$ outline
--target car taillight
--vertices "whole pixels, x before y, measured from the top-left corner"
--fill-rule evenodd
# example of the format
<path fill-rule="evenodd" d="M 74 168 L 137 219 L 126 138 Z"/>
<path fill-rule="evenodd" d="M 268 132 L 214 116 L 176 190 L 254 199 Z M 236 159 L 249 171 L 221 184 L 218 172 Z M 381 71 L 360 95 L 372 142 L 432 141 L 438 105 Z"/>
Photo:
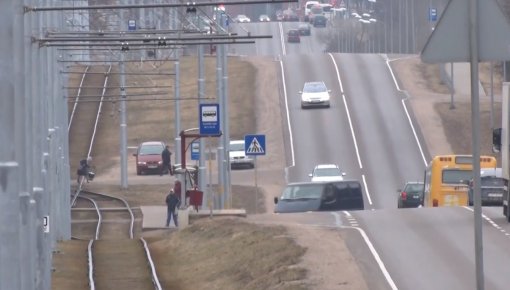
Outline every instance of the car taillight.
<path fill-rule="evenodd" d="M 402 200 L 406 200 L 407 198 L 407 194 L 404 190 L 401 194 L 401 198 Z"/>

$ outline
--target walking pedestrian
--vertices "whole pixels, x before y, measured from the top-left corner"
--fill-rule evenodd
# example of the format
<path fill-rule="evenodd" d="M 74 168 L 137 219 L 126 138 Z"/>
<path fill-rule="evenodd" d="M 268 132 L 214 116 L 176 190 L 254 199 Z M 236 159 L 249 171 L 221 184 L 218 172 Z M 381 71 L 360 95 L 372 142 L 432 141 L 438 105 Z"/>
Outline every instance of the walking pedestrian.
<path fill-rule="evenodd" d="M 173 176 L 173 172 L 171 164 L 171 153 L 167 144 L 161 154 L 162 160 L 162 166 L 160 174 L 160 176 L 167 173 L 167 170 L 171 176 L 172 174 Z"/>
<path fill-rule="evenodd" d="M 166 198 L 167 210 L 167 214 L 166 227 L 169 227 L 172 218 L 173 218 L 175 226 L 176 227 L 178 227 L 178 216 L 176 211 L 180 205 L 180 200 L 176 194 L 175 194 L 173 189 L 172 188 L 169 194 L 168 194 Z"/>

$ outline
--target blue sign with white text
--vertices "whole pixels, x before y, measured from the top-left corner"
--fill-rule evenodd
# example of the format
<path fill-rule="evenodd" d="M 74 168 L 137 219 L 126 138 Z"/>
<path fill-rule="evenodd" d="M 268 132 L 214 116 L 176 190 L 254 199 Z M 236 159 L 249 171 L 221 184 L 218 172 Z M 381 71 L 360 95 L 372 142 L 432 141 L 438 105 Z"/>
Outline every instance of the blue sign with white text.
<path fill-rule="evenodd" d="M 136 20 L 129 20 L 128 23 L 128 29 L 129 31 L 133 31 L 136 30 Z"/>
<path fill-rule="evenodd" d="M 264 155 L 266 154 L 265 139 L 265 135 L 245 135 L 245 155 Z"/>
<path fill-rule="evenodd" d="M 200 126 L 199 130 L 201 135 L 220 135 L 220 117 L 219 104 L 199 104 L 199 114 L 200 118 L 199 122 Z"/>
<path fill-rule="evenodd" d="M 191 145 L 191 159 L 194 160 L 199 160 L 200 156 L 200 146 L 199 142 L 192 142 Z"/>
<path fill-rule="evenodd" d="M 437 9 L 435 8 L 430 8 L 429 11 L 429 21 L 433 22 L 437 21 Z"/>

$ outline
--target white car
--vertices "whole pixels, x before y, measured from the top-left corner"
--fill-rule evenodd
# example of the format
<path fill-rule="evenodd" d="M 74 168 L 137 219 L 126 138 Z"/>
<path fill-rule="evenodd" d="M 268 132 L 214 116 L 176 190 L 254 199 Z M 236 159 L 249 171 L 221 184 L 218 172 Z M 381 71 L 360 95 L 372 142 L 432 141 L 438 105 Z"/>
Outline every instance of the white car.
<path fill-rule="evenodd" d="M 259 22 L 270 22 L 271 20 L 269 16 L 264 14 L 263 14 L 259 16 Z"/>
<path fill-rule="evenodd" d="M 299 92 L 301 95 L 301 106 L 302 108 L 322 106 L 323 107 L 330 107 L 330 94 L 331 90 L 328 90 L 324 82 L 320 81 L 314 82 L 306 82 L 304 85 L 303 90 Z"/>
<path fill-rule="evenodd" d="M 236 168 L 243 167 L 254 168 L 255 166 L 254 159 L 250 156 L 246 156 L 245 151 L 245 141 L 243 140 L 231 140 L 229 144 L 229 156 L 231 168 Z"/>
<path fill-rule="evenodd" d="M 236 22 L 243 23 L 247 23 L 251 22 L 251 19 L 245 15 L 241 14 L 236 16 Z"/>
<path fill-rule="evenodd" d="M 319 164 L 313 169 L 312 173 L 309 174 L 309 177 L 311 177 L 311 181 L 314 182 L 322 182 L 339 181 L 343 181 L 343 176 L 347 175 L 346 174 L 340 170 L 339 166 L 335 164 Z"/>

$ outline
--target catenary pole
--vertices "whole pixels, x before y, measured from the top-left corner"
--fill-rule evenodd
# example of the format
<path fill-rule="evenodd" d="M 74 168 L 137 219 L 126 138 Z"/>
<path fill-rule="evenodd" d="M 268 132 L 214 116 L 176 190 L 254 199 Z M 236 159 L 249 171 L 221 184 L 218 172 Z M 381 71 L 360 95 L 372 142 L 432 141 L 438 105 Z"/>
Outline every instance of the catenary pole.
<path fill-rule="evenodd" d="M 23 114 L 22 108 L 15 107 L 15 76 L 11 73 L 14 69 L 14 60 L 11 54 L 3 53 L 0 56 L 0 98 L 0 140 L 8 140 L 0 146 L 0 173 L 3 177 L 0 181 L 0 216 L 2 221 L 10 221 L 0 223 L 0 243 L 2 250 L 0 254 L 0 289 L 21 289 L 21 250 L 19 242 L 20 224 L 19 199 L 20 182 L 18 177 L 21 172 L 19 164 L 15 158 L 16 145 L 14 141 L 16 137 L 16 129 L 22 128 L 15 128 L 15 119 L 17 114 Z M 13 50 L 14 34 L 14 8 L 17 0 L 0 1 L 0 40 L 0 51 L 7 52 Z"/>
<path fill-rule="evenodd" d="M 126 93 L 125 88 L 126 84 L 125 77 L 125 65 L 124 61 L 125 57 L 125 51 L 122 50 L 120 53 L 120 64 L 119 62 L 120 70 L 120 89 L 121 93 L 120 110 L 121 115 L 120 122 L 120 142 L 121 164 L 121 187 L 125 189 L 128 188 L 127 163 L 127 137 L 126 98 Z"/>
<path fill-rule="evenodd" d="M 231 195 L 230 190 L 231 192 L 230 177 L 231 169 L 229 157 L 229 149 L 227 145 L 230 139 L 229 120 L 229 115 L 228 74 L 228 46 L 226 43 L 223 47 L 223 52 L 222 56 L 223 60 L 222 64 L 223 82 L 222 91 L 224 99 L 224 107 L 221 113 L 224 117 L 225 123 L 224 121 L 225 126 L 223 127 L 224 141 L 225 146 L 224 165 L 225 170 L 224 191 L 222 198 L 221 208 L 223 209 L 225 206 L 225 202 L 227 203 L 227 207 L 231 207 L 230 201 Z M 227 19 L 225 14 L 223 14 L 224 24 Z"/>
<path fill-rule="evenodd" d="M 180 135 L 181 129 L 180 118 L 181 120 L 180 111 L 180 63 L 178 53 L 175 54 L 177 59 L 174 64 L 175 70 L 175 84 L 174 88 L 175 106 L 174 112 L 175 120 L 174 122 L 175 126 L 175 150 L 174 148 L 175 156 L 175 164 L 182 164 L 182 158 L 185 158 L 185 156 L 181 156 L 181 139 Z M 181 186 L 181 192 L 177 193 L 180 197 L 182 201 L 186 200 L 185 199 L 185 190 L 184 186 Z M 180 181 L 182 185 L 184 181 L 178 174 L 177 177 Z M 184 206 L 186 202 L 182 202 L 182 206 Z"/>
<path fill-rule="evenodd" d="M 469 36 L 470 54 L 471 70 L 470 74 L 471 78 L 471 104 L 472 110 L 471 114 L 472 120 L 472 142 L 473 160 L 474 212 L 474 223 L 475 227 L 474 231 L 475 245 L 476 280 L 477 290 L 484 290 L 483 251 L 482 222 L 481 202 L 480 153 L 480 124 L 479 101 L 478 54 L 478 15 L 477 11 L 478 5 L 478 0 L 470 0 L 469 5 Z"/>
<path fill-rule="evenodd" d="M 222 90 L 223 90 L 222 71 L 222 65 L 223 57 L 222 59 L 223 49 L 224 45 L 216 45 L 216 88 L 217 100 L 219 104 L 220 110 L 220 127 L 222 131 L 225 125 L 224 120 L 224 102 Z M 219 137 L 219 145 L 217 149 L 218 182 L 217 194 L 213 197 L 211 194 L 209 202 L 211 208 L 212 208 L 212 204 L 215 199 L 217 195 L 225 193 L 224 192 L 225 169 L 224 164 L 225 149 L 226 144 L 223 136 Z M 216 12 L 217 26 L 217 31 L 221 31 L 224 27 L 223 18 L 223 11 L 217 8 Z"/>
<path fill-rule="evenodd" d="M 203 104 L 205 96 L 205 73 L 204 66 L 205 68 L 204 61 L 204 46 L 199 44 L 197 48 L 198 56 L 198 98 L 199 104 Z M 199 157 L 198 180 L 198 188 L 203 191 L 207 196 L 206 187 L 206 173 L 205 154 L 206 156 L 205 147 L 205 139 L 200 137 L 199 142 Z"/>

